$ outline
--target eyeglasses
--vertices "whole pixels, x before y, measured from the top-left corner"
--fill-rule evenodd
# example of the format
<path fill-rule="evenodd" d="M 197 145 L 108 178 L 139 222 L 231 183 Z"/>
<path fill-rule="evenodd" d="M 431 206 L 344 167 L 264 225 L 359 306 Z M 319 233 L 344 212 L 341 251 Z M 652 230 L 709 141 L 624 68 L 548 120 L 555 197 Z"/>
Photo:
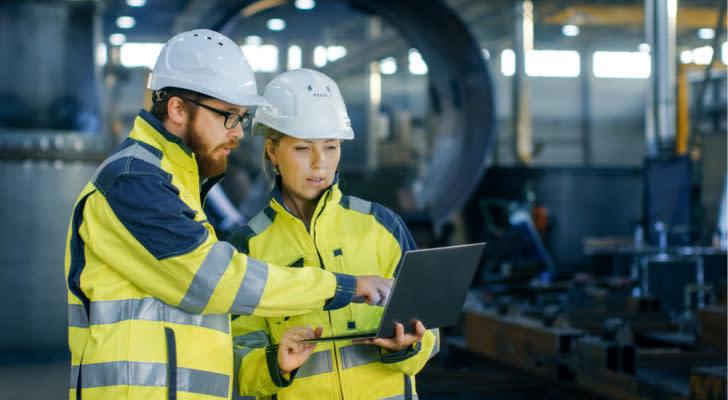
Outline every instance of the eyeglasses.
<path fill-rule="evenodd" d="M 252 116 L 250 113 L 246 112 L 242 114 L 233 113 L 221 110 L 197 101 L 189 98 L 181 97 L 184 100 L 189 101 L 195 104 L 225 117 L 224 123 L 225 129 L 233 129 L 240 124 L 242 130 L 246 129 L 250 123 Z"/>

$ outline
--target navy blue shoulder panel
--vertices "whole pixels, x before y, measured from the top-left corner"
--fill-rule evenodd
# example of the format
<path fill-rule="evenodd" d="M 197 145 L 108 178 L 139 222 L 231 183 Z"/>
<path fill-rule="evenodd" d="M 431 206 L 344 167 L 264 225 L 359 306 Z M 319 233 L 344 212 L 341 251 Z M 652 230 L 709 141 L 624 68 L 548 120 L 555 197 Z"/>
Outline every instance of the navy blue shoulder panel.
<path fill-rule="evenodd" d="M 114 151 L 98 168 L 92 178 L 92 181 L 99 191 L 105 194 L 114 184 L 121 175 L 130 173 L 153 174 L 157 174 L 171 182 L 171 175 L 160 168 L 161 161 L 163 154 L 159 149 L 147 144 L 133 139 L 127 138 Z"/>
<path fill-rule="evenodd" d="M 72 293 L 82 301 L 88 319 L 90 307 L 90 300 L 81 289 L 80 284 L 80 277 L 86 262 L 85 257 L 85 244 L 79 233 L 79 229 L 83 221 L 83 213 L 87 199 L 95 191 L 92 191 L 78 201 L 75 207 L 72 218 L 71 238 L 69 247 L 70 257 L 70 266 L 67 281 L 69 289 Z"/>
<path fill-rule="evenodd" d="M 369 205 L 368 210 L 368 214 L 372 215 L 378 223 L 385 227 L 394 237 L 398 242 L 402 251 L 402 255 L 395 270 L 394 276 L 397 276 L 405 251 L 417 249 L 416 245 L 409 231 L 401 217 L 389 209 L 375 202 L 365 202 Z M 350 209 L 356 209 L 363 201 L 357 198 L 350 196 L 342 196 L 340 203 L 343 208 Z"/>
<path fill-rule="evenodd" d="M 245 254 L 249 254 L 249 240 L 256 235 L 251 228 L 245 225 L 230 232 L 224 240 L 231 244 L 240 252 Z"/>
<path fill-rule="evenodd" d="M 171 182 L 172 176 L 160 168 L 162 153 L 155 148 L 139 141 L 128 139 L 134 143 L 125 143 L 101 165 L 92 179 L 94 184 L 105 196 L 108 203 L 121 223 L 150 253 L 160 260 L 188 253 L 199 246 L 207 237 L 209 233 L 202 223 L 195 221 L 196 212 L 179 198 L 179 190 Z"/>

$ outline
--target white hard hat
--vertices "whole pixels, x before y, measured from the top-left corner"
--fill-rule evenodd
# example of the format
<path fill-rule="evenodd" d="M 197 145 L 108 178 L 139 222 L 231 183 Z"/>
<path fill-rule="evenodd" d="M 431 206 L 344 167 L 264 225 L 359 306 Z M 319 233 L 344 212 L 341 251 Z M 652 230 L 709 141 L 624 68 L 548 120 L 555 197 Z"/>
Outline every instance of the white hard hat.
<path fill-rule="evenodd" d="M 161 50 L 149 79 L 148 88 L 158 90 L 167 87 L 175 87 L 194 91 L 240 106 L 255 106 L 268 104 L 264 98 L 258 94 L 254 74 L 240 47 L 229 38 L 214 31 L 205 29 L 198 29 L 177 34 L 167 42 Z"/>
<path fill-rule="evenodd" d="M 343 99 L 335 82 L 327 76 L 317 71 L 306 69 L 295 69 L 281 74 L 272 80 L 262 94 L 271 105 L 264 107 L 259 107 L 256 111 L 252 129 L 252 135 L 264 135 L 269 127 L 287 135 L 302 139 L 353 139 L 354 135 Z"/>

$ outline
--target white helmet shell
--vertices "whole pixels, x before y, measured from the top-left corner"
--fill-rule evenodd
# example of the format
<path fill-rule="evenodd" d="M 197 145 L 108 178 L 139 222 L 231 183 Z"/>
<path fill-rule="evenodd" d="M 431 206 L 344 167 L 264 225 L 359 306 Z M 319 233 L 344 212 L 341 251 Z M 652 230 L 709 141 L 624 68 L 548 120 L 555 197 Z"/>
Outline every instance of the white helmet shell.
<path fill-rule="evenodd" d="M 343 99 L 335 82 L 327 76 L 317 71 L 306 69 L 296 69 L 281 74 L 272 80 L 264 91 L 263 95 L 270 105 L 265 107 L 259 107 L 256 111 L 252 129 L 252 135 L 264 135 L 269 127 L 287 135 L 302 139 L 353 139 L 354 135 Z"/>
<path fill-rule="evenodd" d="M 264 98 L 258 94 L 254 74 L 240 47 L 229 38 L 214 31 L 205 29 L 198 29 L 177 34 L 164 45 L 158 57 L 149 79 L 148 89 L 159 90 L 166 87 L 175 87 L 194 91 L 240 106 L 255 106 L 268 104 Z"/>

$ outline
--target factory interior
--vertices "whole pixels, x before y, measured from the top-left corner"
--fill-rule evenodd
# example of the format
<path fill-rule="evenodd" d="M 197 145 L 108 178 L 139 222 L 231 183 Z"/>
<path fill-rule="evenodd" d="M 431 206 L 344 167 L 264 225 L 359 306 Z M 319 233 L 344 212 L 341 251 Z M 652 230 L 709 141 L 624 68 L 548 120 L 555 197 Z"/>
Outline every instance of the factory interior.
<path fill-rule="evenodd" d="M 279 73 L 302 67 L 318 70 L 331 77 L 341 90 L 356 138 L 341 145 L 340 182 L 343 192 L 382 204 L 401 216 L 419 248 L 488 242 L 456 325 L 440 328 L 440 351 L 417 376 L 418 399 L 726 399 L 726 294 L 728 233 L 726 0 L 1 0 L 0 5 L 0 48 L 3 54 L 0 100 L 0 214 L 7 223 L 0 258 L 0 304 L 5 316 L 0 336 L 0 399 L 67 399 L 70 361 L 64 256 L 69 222 L 77 197 L 101 162 L 127 137 L 140 110 L 151 106 L 148 76 L 164 43 L 177 33 L 203 27 L 222 33 L 240 45 L 256 76 L 258 93 Z M 264 139 L 247 134 L 230 156 L 222 190 L 204 206 L 217 231 L 245 223 L 264 207 L 270 187 L 260 167 Z"/>

